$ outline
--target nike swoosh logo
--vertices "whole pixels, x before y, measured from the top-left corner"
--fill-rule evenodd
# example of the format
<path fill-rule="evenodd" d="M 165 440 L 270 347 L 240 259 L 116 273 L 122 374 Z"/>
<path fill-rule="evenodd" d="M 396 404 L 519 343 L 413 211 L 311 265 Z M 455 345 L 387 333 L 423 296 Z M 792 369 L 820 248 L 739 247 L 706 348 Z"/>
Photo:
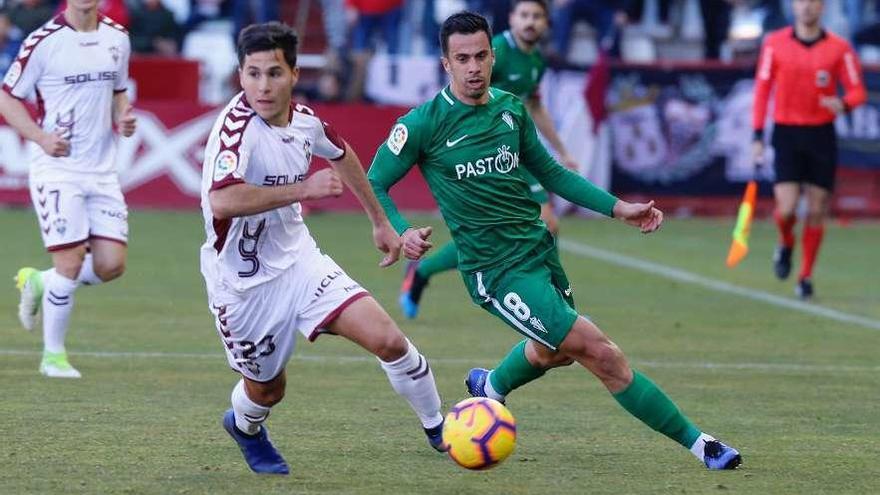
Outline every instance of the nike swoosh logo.
<path fill-rule="evenodd" d="M 469 136 L 466 134 L 457 139 L 453 141 L 448 140 L 447 138 L 446 145 L 448 147 L 452 147 L 454 146 Z"/>

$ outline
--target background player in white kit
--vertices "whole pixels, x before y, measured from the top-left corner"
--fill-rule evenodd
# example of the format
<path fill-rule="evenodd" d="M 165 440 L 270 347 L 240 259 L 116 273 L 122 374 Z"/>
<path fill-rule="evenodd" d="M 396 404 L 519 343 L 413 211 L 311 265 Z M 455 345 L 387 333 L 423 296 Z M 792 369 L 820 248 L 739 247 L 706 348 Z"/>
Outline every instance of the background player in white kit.
<path fill-rule="evenodd" d="M 297 330 L 313 341 L 321 332 L 344 336 L 377 356 L 393 387 L 414 408 L 433 448 L 442 451 L 440 400 L 428 363 L 368 292 L 346 274 L 330 257 L 321 253 L 303 222 L 299 201 L 341 195 L 343 182 L 354 192 L 372 221 L 374 245 L 386 254 L 380 265 L 385 267 L 397 261 L 402 245 L 370 188 L 358 157 L 328 124 L 317 118 L 311 109 L 291 102 L 291 92 L 299 77 L 296 62 L 297 37 L 293 29 L 275 22 L 250 26 L 242 31 L 237 42 L 242 91 L 225 107 L 211 131 L 203 167 L 202 202 L 207 239 L 201 250 L 201 270 L 205 278 L 210 306 L 231 367 L 243 376 L 231 393 L 232 408 L 225 413 L 222 425 L 238 444 L 251 470 L 260 473 L 286 474 L 290 471 L 284 459 L 272 446 L 263 424 L 273 406 L 284 397 L 286 381 L 285 366 L 294 348 Z M 312 155 L 330 160 L 333 167 L 307 175 Z"/>
<path fill-rule="evenodd" d="M 113 125 L 126 137 L 134 133 L 136 123 L 126 93 L 130 47 L 128 34 L 123 27 L 96 12 L 98 0 L 68 0 L 66 10 L 26 38 L 16 59 L 7 72 L 0 94 L 0 111 L 7 122 L 31 142 L 29 185 L 44 244 L 52 256 L 53 268 L 42 272 L 30 267 L 21 268 L 15 278 L 20 292 L 19 319 L 27 330 L 33 329 L 40 304 L 43 310 L 44 353 L 39 372 L 51 377 L 79 378 L 81 374 L 68 363 L 64 342 L 76 288 L 80 285 L 96 285 L 119 277 L 124 270 L 128 232 L 126 207 L 117 177 Z M 38 122 L 34 122 L 21 100 L 35 92 L 40 112 Z"/>

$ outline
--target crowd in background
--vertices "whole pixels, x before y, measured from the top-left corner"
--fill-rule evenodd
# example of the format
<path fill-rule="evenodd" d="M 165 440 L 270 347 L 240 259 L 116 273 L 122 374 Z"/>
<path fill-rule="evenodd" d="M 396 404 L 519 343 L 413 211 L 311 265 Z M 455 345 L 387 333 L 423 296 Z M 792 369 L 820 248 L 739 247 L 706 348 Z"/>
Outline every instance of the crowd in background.
<path fill-rule="evenodd" d="M 234 63 L 234 35 L 246 24 L 280 19 L 300 29 L 303 53 L 316 56 L 304 59 L 306 69 L 318 72 L 313 85 L 315 98 L 355 101 L 362 99 L 364 80 L 370 58 L 374 53 L 436 55 L 438 26 L 447 15 L 465 9 L 481 12 L 489 18 L 496 33 L 506 29 L 509 0 L 100 0 L 100 11 L 129 29 L 133 51 L 138 54 L 195 58 L 207 66 Z M 543 48 L 553 64 L 590 64 L 601 48 L 624 60 L 647 62 L 663 59 L 730 61 L 754 55 L 763 33 L 790 23 L 792 2 L 785 0 L 549 0 L 551 30 Z M 23 38 L 65 7 L 64 0 L 0 0 L 0 70 L 5 71 L 13 59 Z M 825 0 L 826 26 L 849 39 L 859 48 L 880 45 L 880 0 Z M 880 59 L 880 49 L 876 49 L 875 61 Z"/>

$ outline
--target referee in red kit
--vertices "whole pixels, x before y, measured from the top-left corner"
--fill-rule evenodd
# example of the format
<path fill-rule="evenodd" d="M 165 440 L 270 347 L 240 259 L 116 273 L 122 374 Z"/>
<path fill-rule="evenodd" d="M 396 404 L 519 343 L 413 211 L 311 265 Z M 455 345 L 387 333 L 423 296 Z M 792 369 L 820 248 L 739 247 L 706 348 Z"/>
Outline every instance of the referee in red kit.
<path fill-rule="evenodd" d="M 822 0 L 792 0 L 795 25 L 769 33 L 763 43 L 756 73 L 753 125 L 755 133 L 753 148 L 755 160 L 760 163 L 764 157 L 763 132 L 771 89 L 775 88 L 772 144 L 775 150 L 775 219 L 779 232 L 779 243 L 774 254 L 774 272 L 779 279 L 787 278 L 791 269 L 791 258 L 794 245 L 795 208 L 801 192 L 806 196 L 808 211 L 802 237 L 803 257 L 795 293 L 802 299 L 810 298 L 814 291 L 811 275 L 822 240 L 837 164 L 837 140 L 833 122 L 837 114 L 848 111 L 865 102 L 867 97 L 858 59 L 846 40 L 823 29 L 820 22 L 824 5 Z M 843 97 L 838 96 L 838 82 L 844 87 Z"/>

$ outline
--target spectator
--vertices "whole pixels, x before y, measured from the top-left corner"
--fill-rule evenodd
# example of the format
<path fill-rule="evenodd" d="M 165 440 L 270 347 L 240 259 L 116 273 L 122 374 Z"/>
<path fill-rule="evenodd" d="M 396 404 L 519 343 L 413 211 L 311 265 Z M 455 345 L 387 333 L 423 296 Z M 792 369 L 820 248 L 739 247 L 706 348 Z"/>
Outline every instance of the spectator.
<path fill-rule="evenodd" d="M 363 96 L 366 68 L 373 50 L 373 36 L 378 31 L 382 33 L 387 53 L 392 56 L 397 55 L 399 48 L 399 33 L 402 14 L 402 8 L 403 0 L 346 0 L 347 13 L 352 30 L 351 39 L 352 63 L 352 78 L 348 89 L 347 100 L 352 101 L 360 100 Z M 392 61 L 392 81 L 396 73 L 396 64 Z"/>
<path fill-rule="evenodd" d="M 184 26 L 184 31 L 187 33 L 196 28 L 203 22 L 219 19 L 228 14 L 229 4 L 227 0 L 191 0 L 190 16 Z"/>
<path fill-rule="evenodd" d="M 609 37 L 614 38 L 610 50 L 611 56 L 617 56 L 619 49 L 618 36 L 616 27 L 625 23 L 626 13 L 620 8 L 623 2 L 611 0 L 554 0 L 551 17 L 553 48 L 555 55 L 565 60 L 569 50 L 572 27 L 577 20 L 586 20 L 596 32 L 597 43 L 603 44 L 605 39 Z"/>
<path fill-rule="evenodd" d="M 53 17 L 54 11 L 53 7 L 44 0 L 18 0 L 11 3 L 12 5 L 8 13 L 9 19 L 15 27 L 21 31 L 17 37 L 22 39 L 32 32 L 36 30 Z"/>
<path fill-rule="evenodd" d="M 156 54 L 168 56 L 175 56 L 179 53 L 180 38 L 179 27 L 175 21 L 173 13 L 164 6 L 161 0 L 141 0 L 131 13 L 131 21 L 130 36 L 133 51 L 139 53 Z"/>
<path fill-rule="evenodd" d="M 633 23 L 637 23 L 641 22 L 648 29 L 650 34 L 659 38 L 668 38 L 672 36 L 673 32 L 669 22 L 670 11 L 672 0 L 657 0 L 657 18 L 655 23 L 653 19 L 643 19 L 646 8 L 646 0 L 638 0 L 634 1 L 626 2 L 625 11 L 629 21 Z"/>
<path fill-rule="evenodd" d="M 700 0 L 700 5 L 703 22 L 704 34 L 704 58 L 715 60 L 719 59 L 721 45 L 727 39 L 731 21 L 731 13 L 733 0 Z"/>
<path fill-rule="evenodd" d="M 233 28 L 234 37 L 237 39 L 238 33 L 245 27 L 253 23 L 262 23 L 279 20 L 279 0 L 233 0 L 232 13 L 234 23 Z"/>
<path fill-rule="evenodd" d="M 7 70 L 17 55 L 20 44 L 20 40 L 13 38 L 12 35 L 14 28 L 7 13 L 0 11 L 0 73 L 5 74 Z"/>
<path fill-rule="evenodd" d="M 347 42 L 347 33 L 344 2 L 343 0 L 321 0 L 322 11 L 324 28 L 328 45 L 328 51 L 332 52 L 332 56 L 338 58 L 344 55 Z"/>

